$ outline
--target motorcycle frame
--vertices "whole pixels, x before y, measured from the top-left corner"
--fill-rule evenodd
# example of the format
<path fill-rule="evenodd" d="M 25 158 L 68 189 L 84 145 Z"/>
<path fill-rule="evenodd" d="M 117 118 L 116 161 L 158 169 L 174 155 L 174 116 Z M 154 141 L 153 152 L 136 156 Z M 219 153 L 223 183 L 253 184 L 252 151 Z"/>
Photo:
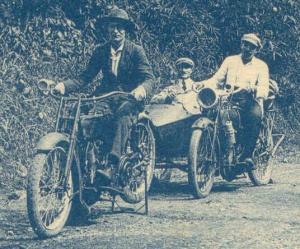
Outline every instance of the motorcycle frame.
<path fill-rule="evenodd" d="M 84 207 L 86 209 L 89 211 L 90 209 L 86 202 L 84 201 L 83 196 L 83 180 L 82 176 L 80 160 L 76 154 L 75 152 L 76 148 L 77 139 L 81 110 L 80 112 L 81 102 L 81 96 L 79 96 L 76 100 L 63 97 L 60 98 L 60 102 L 58 110 L 56 116 L 56 120 L 55 131 L 57 132 L 61 132 L 60 130 L 60 126 L 61 122 L 66 122 L 67 120 L 63 117 L 62 116 L 62 110 L 64 106 L 64 104 L 68 101 L 72 101 L 75 103 L 77 102 L 76 112 L 72 126 L 71 132 L 69 138 L 69 143 L 65 172 L 64 186 L 66 186 L 66 184 L 70 175 L 73 159 L 74 161 L 74 156 L 75 154 L 75 159 L 78 175 L 79 188 L 78 192 L 74 193 L 71 199 L 72 199 L 76 196 L 75 195 L 79 194 L 79 198 L 80 202 Z"/>
<path fill-rule="evenodd" d="M 215 146 L 218 146 L 217 150 L 218 152 L 217 159 L 217 161 L 220 156 L 222 152 L 221 151 L 219 136 L 220 122 L 220 112 L 223 106 L 222 107 L 224 100 L 228 102 L 230 102 L 231 101 L 227 99 L 227 96 L 220 96 L 218 99 L 217 104 L 214 106 L 217 111 L 216 117 L 214 118 L 213 123 L 214 128 L 213 133 L 213 138 L 211 154 L 209 160 L 211 160 L 212 162 L 213 154 L 216 148 Z M 268 115 L 267 117 L 265 116 L 264 118 L 270 127 L 269 127 L 273 141 L 275 137 L 279 137 L 276 143 L 274 143 L 272 148 L 269 152 L 268 150 L 263 153 L 268 153 L 270 157 L 274 156 L 278 148 L 283 141 L 285 137 L 285 135 L 281 133 L 277 133 L 275 134 L 271 131 L 273 131 L 275 115 L 275 111 L 276 110 L 272 109 L 271 110 L 267 110 L 264 115 Z M 263 119 L 262 122 L 266 122 Z M 218 166 L 222 168 L 222 165 Z"/>
<path fill-rule="evenodd" d="M 51 90 L 51 94 L 55 99 L 59 99 L 60 101 L 59 107 L 56 116 L 55 132 L 67 134 L 63 131 L 60 131 L 60 126 L 64 124 L 63 122 L 67 122 L 67 121 L 74 118 L 70 117 L 62 117 L 62 111 L 66 102 L 70 101 L 71 102 L 77 103 L 75 115 L 70 133 L 67 133 L 69 136 L 69 145 L 66 165 L 65 170 L 65 174 L 64 185 L 65 187 L 70 175 L 73 161 L 75 157 L 76 166 L 78 173 L 79 188 L 78 192 L 73 193 L 72 200 L 76 194 L 79 194 L 79 198 L 80 202 L 87 211 L 90 212 L 90 208 L 88 204 L 84 201 L 83 196 L 83 188 L 84 190 L 83 181 L 83 176 L 82 176 L 80 159 L 75 152 L 78 139 L 79 125 L 80 118 L 81 112 L 81 106 L 82 102 L 86 102 L 93 101 L 94 103 L 98 100 L 103 99 L 107 97 L 119 94 L 123 94 L 132 95 L 125 92 L 119 91 L 115 91 L 97 97 L 87 98 L 83 98 L 80 94 L 77 98 L 73 97 L 57 97 Z M 148 206 L 147 175 L 147 171 L 145 171 L 145 201 L 144 205 L 145 209 L 145 214 L 148 214 Z M 100 186 L 100 188 L 108 190 L 111 189 L 113 193 L 118 193 L 118 191 L 112 188 L 108 187 Z M 114 206 L 116 202 L 114 197 L 112 203 L 112 211 Z M 136 210 L 137 213 L 143 206 Z M 95 188 L 91 187 L 92 190 L 97 191 Z M 96 113 L 94 116 L 95 117 L 99 116 Z"/>

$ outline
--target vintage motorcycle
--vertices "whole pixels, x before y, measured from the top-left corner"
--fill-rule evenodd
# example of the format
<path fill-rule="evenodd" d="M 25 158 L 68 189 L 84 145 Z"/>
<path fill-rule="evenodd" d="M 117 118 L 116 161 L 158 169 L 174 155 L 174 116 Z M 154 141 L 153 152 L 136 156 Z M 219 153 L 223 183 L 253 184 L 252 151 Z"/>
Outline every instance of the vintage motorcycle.
<path fill-rule="evenodd" d="M 263 118 L 262 125 L 253 156 L 254 161 L 256 168 L 254 169 L 245 163 L 241 163 L 238 159 L 243 149 L 242 143 L 236 139 L 236 132 L 231 123 L 228 123 L 229 127 L 225 129 L 221 119 L 221 115 L 222 111 L 232 108 L 236 108 L 236 106 L 232 101 L 232 97 L 242 91 L 242 89 L 234 89 L 229 85 L 225 85 L 224 89 L 218 90 L 207 87 L 202 88 L 198 94 L 198 98 L 199 102 L 203 108 L 203 115 L 195 122 L 191 138 L 189 154 L 189 173 L 188 178 L 193 187 L 195 198 L 205 198 L 210 192 L 214 181 L 214 177 L 220 175 L 227 181 L 231 181 L 241 174 L 247 173 L 250 179 L 254 185 L 261 185 L 268 184 L 271 178 L 272 166 L 269 162 L 284 138 L 284 134 L 273 134 L 275 111 L 273 107 L 273 100 L 276 94 L 277 88 L 276 82 L 270 80 L 270 94 L 268 99 L 265 103 L 265 114 Z M 274 136 L 278 136 L 276 144 L 274 141 Z M 232 140 L 230 143 L 229 149 L 228 139 Z M 230 138 L 225 139 L 226 136 Z"/>
<path fill-rule="evenodd" d="M 240 89 L 231 90 L 231 86 L 227 85 L 226 89 L 220 90 L 204 87 L 200 90 L 196 89 L 184 94 L 178 95 L 175 101 L 169 104 L 151 104 L 145 107 L 145 111 L 139 115 L 149 123 L 154 135 L 156 152 L 155 177 L 159 180 L 166 177 L 169 178 L 168 170 L 175 168 L 188 173 L 189 184 L 192 186 L 194 198 L 205 198 L 210 192 L 214 181 L 214 177 L 220 175 L 226 180 L 231 181 L 241 174 L 248 173 L 250 179 L 256 185 L 260 185 L 267 184 L 271 179 L 272 166 L 269 161 L 284 138 L 283 134 L 273 134 L 273 130 L 275 114 L 273 107 L 273 100 L 278 89 L 275 81 L 270 81 L 270 95 L 265 104 L 266 108 L 262 126 L 254 154 L 254 162 L 257 167 L 254 171 L 248 168 L 246 164 L 238 163 L 238 158 L 243 149 L 240 143 L 235 144 L 232 150 L 228 150 L 224 132 L 221 122 L 220 115 L 221 111 L 227 108 L 234 108 L 231 102 L 231 96 L 237 93 Z M 225 153 L 230 161 L 230 167 L 224 163 Z M 231 132 L 235 137 L 235 132 L 232 127 Z M 278 137 L 275 144 L 273 137 Z"/>
<path fill-rule="evenodd" d="M 114 197 L 118 195 L 127 203 L 138 203 L 144 200 L 146 193 L 149 189 L 152 179 L 155 161 L 155 143 L 153 134 L 147 122 L 135 122 L 131 130 L 126 146 L 126 151 L 120 160 L 119 167 L 111 168 L 113 178 L 109 180 L 100 173 L 110 166 L 107 161 L 106 143 L 100 139 L 86 140 L 81 127 L 81 120 L 99 118 L 101 114 L 87 114 L 84 110 L 86 105 L 92 105 L 108 97 L 120 95 L 130 98 L 135 101 L 132 95 L 122 92 L 113 92 L 97 97 L 63 97 L 54 94 L 51 86 L 54 82 L 47 80 L 41 80 L 38 85 L 43 92 L 50 92 L 51 96 L 60 101 L 56 121 L 55 131 L 47 134 L 40 139 L 36 147 L 36 152 L 29 169 L 27 191 L 27 208 L 30 223 L 35 233 L 41 238 L 45 238 L 57 235 L 63 228 L 67 222 L 71 222 L 89 213 L 92 205 L 100 200 L 101 193 L 107 192 Z"/>

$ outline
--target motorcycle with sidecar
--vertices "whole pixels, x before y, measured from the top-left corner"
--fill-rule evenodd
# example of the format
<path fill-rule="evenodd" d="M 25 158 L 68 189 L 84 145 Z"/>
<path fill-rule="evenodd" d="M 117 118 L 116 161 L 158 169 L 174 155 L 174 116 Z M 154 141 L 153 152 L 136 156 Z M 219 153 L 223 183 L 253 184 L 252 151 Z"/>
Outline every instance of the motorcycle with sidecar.
<path fill-rule="evenodd" d="M 47 238 L 58 234 L 68 221 L 72 221 L 89 212 L 92 205 L 99 201 L 102 193 L 107 192 L 114 196 L 118 195 L 127 203 L 139 203 L 147 197 L 147 192 L 151 184 L 154 171 L 157 178 L 164 174 L 166 169 L 177 168 L 188 173 L 189 184 L 193 187 L 193 193 L 196 198 L 203 198 L 209 194 L 214 182 L 214 177 L 220 175 L 225 179 L 231 181 L 239 174 L 246 173 L 255 185 L 267 184 L 271 178 L 272 164 L 268 164 L 284 137 L 282 134 L 273 134 L 275 112 L 272 106 L 272 95 L 264 118 L 263 123 L 254 154 L 254 161 L 258 168 L 254 170 L 238 167 L 226 167 L 222 160 L 225 148 L 220 125 L 220 112 L 223 107 L 231 107 L 228 96 L 234 93 L 226 91 L 219 92 L 209 88 L 203 88 L 199 91 L 195 89 L 187 93 L 177 96 L 175 102 L 170 104 L 151 104 L 146 106 L 132 126 L 124 154 L 121 159 L 118 167 L 111 168 L 113 177 L 109 182 L 101 173 L 107 166 L 107 153 L 104 142 L 100 139 L 86 141 L 81 128 L 81 120 L 98 118 L 99 113 L 86 114 L 84 110 L 85 104 L 92 104 L 114 95 L 127 95 L 130 99 L 130 94 L 121 92 L 114 92 L 98 97 L 65 97 L 57 96 L 51 92 L 52 96 L 60 102 L 56 120 L 55 131 L 47 134 L 41 138 L 36 147 L 36 153 L 28 171 L 27 206 L 29 220 L 36 234 L 41 238 Z M 236 144 L 232 156 L 233 166 L 236 161 L 241 150 L 240 144 Z M 49 91 L 49 82 L 40 81 L 40 90 Z M 280 136 L 275 144 L 273 136 Z"/>
<path fill-rule="evenodd" d="M 265 102 L 265 114 L 263 119 L 260 133 L 253 156 L 256 169 L 251 169 L 245 164 L 237 161 L 243 149 L 241 143 L 237 142 L 230 153 L 230 166 L 224 162 L 225 154 L 228 153 L 227 143 L 224 137 L 224 130 L 221 123 L 220 116 L 220 112 L 225 108 L 235 108 L 231 101 L 231 96 L 238 93 L 241 89 L 232 90 L 230 85 L 226 85 L 226 89 L 218 90 L 207 87 L 196 89 L 188 93 L 178 96 L 173 104 L 154 104 L 147 106 L 141 116 L 140 120 L 147 124 L 152 130 L 155 138 L 156 156 L 156 161 L 155 174 L 158 179 L 170 168 L 177 168 L 188 173 L 188 180 L 193 190 L 193 194 L 195 198 L 204 198 L 210 193 L 214 180 L 215 176 L 222 176 L 224 180 L 231 181 L 236 179 L 238 175 L 247 174 L 254 185 L 263 185 L 269 183 L 271 178 L 272 166 L 269 162 L 284 138 L 284 134 L 274 134 L 273 130 L 274 126 L 275 113 L 273 101 L 278 91 L 277 82 L 270 80 L 270 96 Z M 233 129 L 232 133 L 237 133 Z"/>

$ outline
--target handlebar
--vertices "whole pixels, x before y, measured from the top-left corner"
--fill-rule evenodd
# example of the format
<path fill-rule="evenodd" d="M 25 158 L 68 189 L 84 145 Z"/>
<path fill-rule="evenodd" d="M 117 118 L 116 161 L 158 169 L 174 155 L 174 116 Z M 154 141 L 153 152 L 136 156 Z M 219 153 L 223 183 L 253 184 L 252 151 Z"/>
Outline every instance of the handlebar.
<path fill-rule="evenodd" d="M 122 91 L 115 91 L 108 93 L 104 94 L 100 96 L 94 97 L 96 96 L 90 97 L 81 97 L 79 94 L 79 97 L 66 97 L 62 95 L 59 95 L 55 93 L 54 89 L 53 87 L 50 91 L 50 95 L 54 98 L 60 100 L 61 100 L 63 97 L 65 101 L 77 101 L 80 97 L 81 102 L 96 101 L 101 100 L 108 97 L 116 95 L 123 95 L 134 98 L 134 96 L 130 93 Z"/>
<path fill-rule="evenodd" d="M 80 99 L 81 102 L 95 101 L 103 99 L 112 96 L 117 95 L 121 95 L 134 98 L 135 99 L 133 95 L 130 93 L 122 91 L 113 91 L 109 93 L 104 94 L 100 96 L 94 97 L 96 96 L 90 97 L 82 97 L 85 95 L 81 94 L 80 93 L 78 97 L 68 97 L 60 94 L 56 92 L 55 88 L 56 82 L 53 80 L 46 79 L 42 79 L 38 81 L 37 85 L 38 89 L 46 95 L 51 94 L 49 95 L 58 100 L 73 101 L 77 101 Z"/>
<path fill-rule="evenodd" d="M 237 89 L 233 89 L 233 86 L 230 84 L 225 84 L 221 87 L 217 88 L 213 88 L 218 94 L 218 96 L 226 96 L 230 95 L 235 94 L 245 89 L 238 87 Z M 192 87 L 192 91 L 199 93 L 201 90 L 202 89 L 206 87 L 211 88 L 210 86 L 206 86 L 206 85 L 202 83 L 203 84 L 198 84 L 196 87 L 195 83 Z"/>

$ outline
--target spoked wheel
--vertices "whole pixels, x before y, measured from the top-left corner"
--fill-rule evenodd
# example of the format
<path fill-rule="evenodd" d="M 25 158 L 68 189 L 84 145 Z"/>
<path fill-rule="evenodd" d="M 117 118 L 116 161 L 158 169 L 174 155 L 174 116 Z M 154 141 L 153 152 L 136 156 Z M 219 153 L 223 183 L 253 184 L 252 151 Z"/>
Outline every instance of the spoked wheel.
<path fill-rule="evenodd" d="M 189 175 L 188 173 L 189 182 L 193 188 L 193 194 L 195 198 L 205 198 L 210 192 L 213 185 L 215 172 L 216 170 L 217 156 L 216 151 L 213 147 L 213 132 L 211 127 L 207 127 L 203 129 L 196 129 L 193 131 L 190 143 L 189 158 Z"/>
<path fill-rule="evenodd" d="M 274 146 L 273 138 L 272 133 L 272 119 L 267 117 L 266 118 L 261 129 L 259 137 L 253 155 L 253 160 L 256 166 L 256 169 L 248 172 L 249 177 L 252 183 L 257 186 L 264 185 L 268 184 L 271 178 L 272 170 L 273 166 L 270 162 L 271 158 L 271 153 Z"/>
<path fill-rule="evenodd" d="M 48 152 L 36 154 L 31 165 L 29 172 L 27 191 L 27 209 L 30 223 L 35 233 L 41 238 L 45 238 L 57 235 L 63 228 L 68 218 L 71 207 L 71 197 L 73 193 L 72 174 L 66 179 L 64 172 L 67 158 L 67 154 L 66 147 L 57 146 Z"/>
<path fill-rule="evenodd" d="M 154 168 L 155 164 L 155 142 L 153 134 L 151 129 L 148 124 L 142 123 L 138 123 L 134 129 L 133 128 L 130 144 L 130 148 L 131 152 L 123 157 L 120 162 L 120 173 L 123 184 L 124 185 L 123 190 L 124 194 L 120 196 L 123 200 L 129 203 L 138 203 L 144 198 L 145 194 L 145 174 L 147 174 L 147 191 L 149 190 L 153 177 Z"/>

